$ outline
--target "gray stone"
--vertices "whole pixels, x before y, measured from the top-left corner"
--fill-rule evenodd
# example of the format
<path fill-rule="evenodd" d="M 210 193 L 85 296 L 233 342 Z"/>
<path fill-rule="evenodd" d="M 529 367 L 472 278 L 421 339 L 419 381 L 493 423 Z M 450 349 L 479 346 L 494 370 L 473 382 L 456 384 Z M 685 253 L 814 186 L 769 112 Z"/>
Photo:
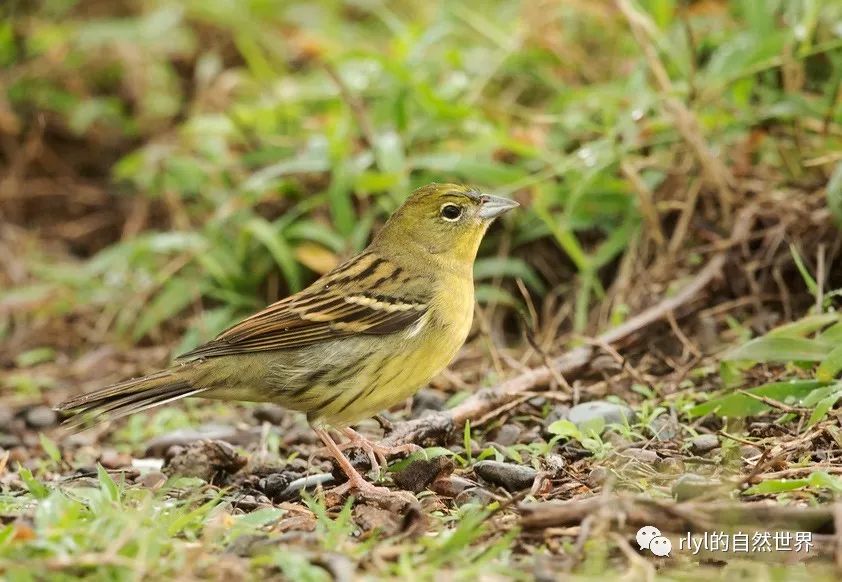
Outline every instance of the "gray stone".
<path fill-rule="evenodd" d="M 680 427 L 676 419 L 669 414 L 661 414 L 650 422 L 649 428 L 654 437 L 659 441 L 670 441 L 676 438 L 680 433 Z"/>
<path fill-rule="evenodd" d="M 453 475 L 445 475 L 439 477 L 430 484 L 430 489 L 439 495 L 445 497 L 454 498 L 464 491 L 473 487 L 476 487 L 476 483 L 468 479 Z"/>
<path fill-rule="evenodd" d="M 505 424 L 498 429 L 494 437 L 493 441 L 502 446 L 510 446 L 517 443 L 522 431 L 519 427 L 513 424 Z"/>
<path fill-rule="evenodd" d="M 700 455 L 707 453 L 715 449 L 719 448 L 720 444 L 717 436 L 713 434 L 702 434 L 695 437 L 690 440 L 690 448 L 693 453 Z"/>
<path fill-rule="evenodd" d="M 602 485 L 608 479 L 611 474 L 611 471 L 605 467 L 597 466 L 592 469 L 589 474 L 586 481 L 589 487 L 596 488 Z"/>
<path fill-rule="evenodd" d="M 495 461 L 480 461 L 474 465 L 474 472 L 483 479 L 489 482 L 502 487 L 510 492 L 514 492 L 530 488 L 532 486 L 537 475 L 537 471 L 531 467 Z"/>
<path fill-rule="evenodd" d="M 631 408 L 623 404 L 619 404 L 612 402 L 597 400 L 576 405 L 569 410 L 566 417 L 580 429 L 587 424 L 597 419 L 602 419 L 606 425 L 611 424 L 623 424 L 627 422 L 630 424 L 636 421 L 636 416 Z"/>
<path fill-rule="evenodd" d="M 0 431 L 9 429 L 14 419 L 14 414 L 10 407 L 0 404 Z"/>
<path fill-rule="evenodd" d="M 40 429 L 50 427 L 56 424 L 58 419 L 57 413 L 48 406 L 37 406 L 28 410 L 25 415 L 26 422 L 31 428 Z"/>
<path fill-rule="evenodd" d="M 740 447 L 740 454 L 742 458 L 746 461 L 759 458 L 762 454 L 762 450 L 760 448 L 753 445 L 744 445 Z"/>

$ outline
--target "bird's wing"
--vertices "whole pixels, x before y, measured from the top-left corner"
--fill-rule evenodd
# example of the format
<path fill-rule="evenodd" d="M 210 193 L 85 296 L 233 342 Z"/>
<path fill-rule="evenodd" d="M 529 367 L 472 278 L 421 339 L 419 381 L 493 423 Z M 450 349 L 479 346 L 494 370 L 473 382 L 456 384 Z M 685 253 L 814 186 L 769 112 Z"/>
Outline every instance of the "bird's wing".
<path fill-rule="evenodd" d="M 221 356 L 250 352 L 297 348 L 357 334 L 376 335 L 393 333 L 406 328 L 416 322 L 426 313 L 432 288 L 431 282 L 408 276 L 401 267 L 371 252 L 365 252 L 334 269 L 305 290 L 273 304 L 221 333 L 217 338 L 180 356 L 180 360 Z"/>

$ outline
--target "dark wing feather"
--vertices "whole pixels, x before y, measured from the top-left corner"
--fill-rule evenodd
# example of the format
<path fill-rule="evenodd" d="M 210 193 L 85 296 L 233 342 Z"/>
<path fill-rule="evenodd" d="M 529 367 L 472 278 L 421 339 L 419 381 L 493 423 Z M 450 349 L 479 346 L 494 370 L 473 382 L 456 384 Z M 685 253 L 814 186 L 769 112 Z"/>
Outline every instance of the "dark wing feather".
<path fill-rule="evenodd" d="M 358 334 L 372 335 L 393 333 L 405 329 L 420 319 L 427 310 L 427 295 L 430 291 L 430 285 L 420 284 L 403 275 L 403 269 L 370 251 L 357 256 L 326 275 L 305 290 L 271 305 L 221 333 L 217 338 L 179 357 L 180 360 L 221 356 L 249 352 L 296 348 Z"/>

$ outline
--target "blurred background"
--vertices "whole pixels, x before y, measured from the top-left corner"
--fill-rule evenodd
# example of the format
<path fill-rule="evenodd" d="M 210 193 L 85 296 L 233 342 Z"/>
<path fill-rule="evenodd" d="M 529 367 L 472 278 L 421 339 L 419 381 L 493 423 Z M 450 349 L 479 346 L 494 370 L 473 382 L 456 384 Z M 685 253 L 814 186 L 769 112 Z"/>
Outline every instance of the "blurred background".
<path fill-rule="evenodd" d="M 812 265 L 828 226 L 823 190 L 842 151 L 840 80 L 842 73 L 842 4 L 810 0 L 761 2 L 650 0 L 641 4 L 581 1 L 397 2 L 155 1 L 48 0 L 5 3 L 0 33 L 0 339 L 0 386 L 14 400 L 49 399 L 147 370 L 215 335 L 237 319 L 302 287 L 366 245 L 373 232 L 414 188 L 432 181 L 461 181 L 520 200 L 524 208 L 493 228 L 476 265 L 479 304 L 474 343 L 500 374 L 528 350 L 521 366 L 538 357 L 533 347 L 557 354 L 580 334 L 594 334 L 643 309 L 698 267 L 730 230 L 742 207 L 760 206 L 776 241 L 761 260 L 774 266 L 724 292 L 732 298 L 768 291 L 774 294 L 798 272 L 788 242 Z M 802 284 L 780 304 L 753 313 L 755 331 L 803 313 L 812 299 Z M 728 331 L 728 321 L 718 319 L 712 333 Z M 480 383 L 489 373 L 484 366 L 472 375 Z"/>
<path fill-rule="evenodd" d="M 451 404 L 480 387 L 544 361 L 632 316 L 683 286 L 720 250 L 733 254 L 701 313 L 678 329 L 663 323 L 633 360 L 645 368 L 644 377 L 626 375 L 615 392 L 639 400 L 677 391 L 700 359 L 809 313 L 833 310 L 842 278 L 833 265 L 840 247 L 835 217 L 842 215 L 842 3 L 816 0 L 421 1 L 141 0 L 5 0 L 0 34 L 0 435 L 23 462 L 43 454 L 32 429 L 56 424 L 49 406 L 75 393 L 150 371 L 222 330 L 234 321 L 303 287 L 366 245 L 372 233 L 414 188 L 430 182 L 460 181 L 520 201 L 522 208 L 494 226 L 476 262 L 477 314 L 469 343 L 450 370 L 432 385 Z M 122 422 L 112 442 L 118 451 L 134 451 L 151 436 L 197 422 L 251 419 L 235 405 L 193 402 Z M 730 239 L 745 221 L 738 246 Z M 662 372 L 670 377 L 664 388 L 655 381 Z"/>

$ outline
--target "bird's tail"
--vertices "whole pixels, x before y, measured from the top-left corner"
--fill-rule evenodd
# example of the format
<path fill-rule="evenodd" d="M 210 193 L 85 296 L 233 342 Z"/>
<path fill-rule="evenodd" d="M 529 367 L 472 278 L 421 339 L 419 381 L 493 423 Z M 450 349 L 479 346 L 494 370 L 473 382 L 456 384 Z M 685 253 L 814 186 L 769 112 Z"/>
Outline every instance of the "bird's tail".
<path fill-rule="evenodd" d="M 94 424 L 122 417 L 170 402 L 198 394 L 208 388 L 196 387 L 191 383 L 185 366 L 180 366 L 140 378 L 128 380 L 105 388 L 70 399 L 57 406 L 56 410 L 71 414 L 63 423 L 73 429 L 89 423 Z"/>

